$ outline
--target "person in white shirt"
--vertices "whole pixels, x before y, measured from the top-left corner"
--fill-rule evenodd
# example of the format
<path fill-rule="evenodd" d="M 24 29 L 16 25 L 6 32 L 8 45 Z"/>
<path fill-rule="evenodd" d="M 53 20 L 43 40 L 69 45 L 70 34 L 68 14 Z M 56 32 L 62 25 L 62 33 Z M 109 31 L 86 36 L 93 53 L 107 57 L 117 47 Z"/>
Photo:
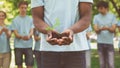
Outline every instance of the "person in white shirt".
<path fill-rule="evenodd" d="M 93 0 L 31 0 L 32 14 L 33 19 L 35 27 L 41 32 L 41 44 L 40 48 L 41 54 L 41 68 L 86 68 L 85 53 L 86 50 L 90 50 L 89 49 L 86 36 L 86 31 L 84 31 L 89 25 L 91 21 L 91 13 Z"/>

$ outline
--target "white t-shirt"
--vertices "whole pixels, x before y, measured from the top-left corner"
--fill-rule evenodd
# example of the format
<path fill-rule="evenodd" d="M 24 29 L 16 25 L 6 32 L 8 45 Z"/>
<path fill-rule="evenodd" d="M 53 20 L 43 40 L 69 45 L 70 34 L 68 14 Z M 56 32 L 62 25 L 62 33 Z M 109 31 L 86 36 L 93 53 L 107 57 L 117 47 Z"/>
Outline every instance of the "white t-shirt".
<path fill-rule="evenodd" d="M 92 3 L 94 1 L 92 0 L 31 0 L 31 7 L 33 8 L 41 6 L 44 6 L 45 11 L 44 12 L 44 16 L 45 14 L 44 18 L 45 22 L 51 26 L 55 26 L 54 25 L 56 21 L 56 19 L 59 19 L 60 23 L 57 27 L 53 28 L 57 31 L 61 33 L 62 32 L 66 29 L 70 27 L 75 23 L 76 23 L 76 20 L 77 22 L 79 17 L 78 14 L 79 16 L 78 12 L 78 8 L 79 2 L 88 2 Z M 88 50 L 89 48 L 87 42 L 86 35 L 86 31 L 84 31 L 79 33 L 78 33 L 74 35 L 73 43 L 72 43 L 69 45 L 62 45 L 64 46 L 54 45 L 55 46 L 50 45 L 47 41 L 46 43 L 46 35 L 42 34 L 41 35 L 41 42 L 40 51 L 56 51 L 54 52 L 58 51 L 56 52 L 71 51 L 77 51 Z"/>

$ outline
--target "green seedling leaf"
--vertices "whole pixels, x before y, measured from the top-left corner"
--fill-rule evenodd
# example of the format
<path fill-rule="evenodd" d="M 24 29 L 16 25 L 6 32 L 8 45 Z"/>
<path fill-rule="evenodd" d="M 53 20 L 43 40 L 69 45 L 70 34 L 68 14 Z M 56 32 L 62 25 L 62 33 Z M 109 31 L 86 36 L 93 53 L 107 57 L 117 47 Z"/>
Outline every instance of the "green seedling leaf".
<path fill-rule="evenodd" d="M 53 28 L 58 27 L 60 25 L 60 21 L 59 18 L 56 18 L 55 22 L 56 21 L 54 25 L 53 24 Z"/>
<path fill-rule="evenodd" d="M 46 30 L 53 30 L 55 29 L 51 27 L 47 27 Z"/>
<path fill-rule="evenodd" d="M 53 30 L 60 25 L 60 21 L 59 18 L 56 18 L 55 23 L 53 26 L 54 27 L 47 27 L 46 30 Z"/>

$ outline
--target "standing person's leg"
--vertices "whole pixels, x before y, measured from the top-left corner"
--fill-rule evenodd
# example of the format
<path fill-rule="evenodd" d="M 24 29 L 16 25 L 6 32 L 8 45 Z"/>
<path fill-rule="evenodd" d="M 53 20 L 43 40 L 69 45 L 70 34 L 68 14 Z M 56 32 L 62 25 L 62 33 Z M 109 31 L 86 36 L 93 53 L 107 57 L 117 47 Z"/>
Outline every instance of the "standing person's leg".
<path fill-rule="evenodd" d="M 60 63 L 63 63 L 59 61 L 61 60 L 60 59 L 61 55 L 60 57 L 60 52 L 54 52 L 44 51 L 42 52 L 41 53 L 41 61 L 40 68 L 62 68 L 60 65 Z"/>
<path fill-rule="evenodd" d="M 10 51 L 9 53 L 5 53 L 4 55 L 3 64 L 3 68 L 10 68 L 11 55 Z"/>
<path fill-rule="evenodd" d="M 107 50 L 108 50 L 105 46 L 103 53 L 104 51 L 104 60 L 105 68 L 108 68 L 108 55 Z"/>
<path fill-rule="evenodd" d="M 86 52 L 86 68 L 91 68 L 91 52 L 92 51 L 88 50 Z"/>
<path fill-rule="evenodd" d="M 118 51 L 120 55 L 120 46 L 119 48 L 119 51 Z"/>
<path fill-rule="evenodd" d="M 119 39 L 118 48 L 119 50 L 118 51 L 120 55 L 120 41 Z"/>
<path fill-rule="evenodd" d="M 35 58 L 37 62 L 37 68 L 40 68 L 41 60 L 41 52 L 39 51 L 34 51 Z"/>
<path fill-rule="evenodd" d="M 100 64 L 100 68 L 105 68 L 106 66 L 105 61 L 105 57 L 104 54 L 105 56 L 104 51 L 104 44 L 99 44 L 98 42 L 98 51 Z"/>
<path fill-rule="evenodd" d="M 21 51 L 24 51 L 20 48 L 15 48 L 14 53 L 15 51 L 15 63 L 17 66 L 17 68 L 22 68 L 23 58 L 23 52 Z"/>
<path fill-rule="evenodd" d="M 108 68 L 114 68 L 114 49 L 113 45 L 107 45 L 108 47 L 108 52 L 107 50 L 108 54 L 108 58 L 107 56 L 108 60 L 107 59 L 108 62 Z"/>
<path fill-rule="evenodd" d="M 63 61 L 65 61 L 64 68 L 87 68 L 86 65 L 86 58 L 85 51 L 77 51 L 79 52 L 73 51 L 75 52 L 69 52 L 65 54 L 64 53 L 64 57 Z"/>
<path fill-rule="evenodd" d="M 24 49 L 25 59 L 25 63 L 27 67 L 28 68 L 32 68 L 34 64 L 33 53 L 32 48 L 26 48 Z"/>
<path fill-rule="evenodd" d="M 3 54 L 0 54 L 0 68 L 3 66 Z"/>

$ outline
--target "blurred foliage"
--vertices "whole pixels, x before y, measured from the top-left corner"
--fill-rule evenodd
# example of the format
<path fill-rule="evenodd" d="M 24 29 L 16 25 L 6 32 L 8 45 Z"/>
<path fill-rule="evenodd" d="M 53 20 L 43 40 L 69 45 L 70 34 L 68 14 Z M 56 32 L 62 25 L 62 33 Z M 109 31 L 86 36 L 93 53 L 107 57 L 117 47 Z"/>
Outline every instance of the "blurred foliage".
<path fill-rule="evenodd" d="M 6 12 L 7 14 L 7 21 L 6 19 L 7 24 L 11 24 L 12 19 L 17 15 L 18 15 L 19 11 L 18 13 L 18 7 L 17 6 L 20 1 L 23 1 L 23 0 L 0 0 L 0 10 L 2 10 Z M 110 9 L 109 10 L 116 15 L 119 20 L 120 18 L 120 13 L 117 12 L 118 9 L 119 10 L 120 10 L 120 0 L 105 0 L 105 1 L 109 2 L 109 5 Z M 93 16 L 98 13 L 96 6 L 97 2 L 101 0 L 94 0 L 93 7 Z M 30 2 L 32 0 L 25 0 L 24 1 L 28 1 L 29 4 L 28 9 L 28 15 L 31 15 Z M 115 3 L 115 6 L 114 6 L 112 2 L 113 1 Z M 117 9 L 116 11 L 116 9 L 115 7 L 116 5 Z"/>
<path fill-rule="evenodd" d="M 120 19 L 120 0 L 94 0 L 93 9 L 93 16 L 98 13 L 96 5 L 97 5 L 98 1 L 107 1 L 109 4 L 109 11 L 115 14 L 118 19 Z M 118 13 L 118 11 L 119 11 L 119 12 Z"/>
<path fill-rule="evenodd" d="M 6 24 L 9 25 L 11 24 L 12 20 L 15 16 L 19 14 L 17 5 L 18 5 L 19 2 L 23 0 L 0 0 L 0 10 L 5 11 L 7 14 L 7 19 L 5 21 Z M 28 1 L 29 4 L 28 9 L 28 15 L 31 15 L 30 2 L 30 0 L 25 0 L 23 1 Z"/>

